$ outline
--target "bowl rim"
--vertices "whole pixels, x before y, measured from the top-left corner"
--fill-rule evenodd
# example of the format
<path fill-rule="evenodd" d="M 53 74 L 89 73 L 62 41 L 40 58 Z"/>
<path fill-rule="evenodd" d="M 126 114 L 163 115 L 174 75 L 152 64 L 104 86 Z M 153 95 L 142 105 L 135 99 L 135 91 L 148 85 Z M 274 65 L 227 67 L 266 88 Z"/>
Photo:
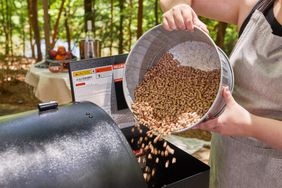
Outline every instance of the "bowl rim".
<path fill-rule="evenodd" d="M 216 104 L 214 103 L 217 101 L 221 99 L 222 97 L 223 73 L 222 75 L 223 69 L 222 61 L 220 55 L 220 54 L 224 54 L 223 55 L 228 61 L 228 62 L 232 77 L 232 82 L 230 90 L 232 93 L 234 86 L 234 76 L 233 71 L 228 58 L 224 51 L 218 47 L 208 33 L 204 32 L 202 29 L 197 26 L 194 26 L 194 30 L 196 30 L 205 36 L 209 41 L 216 53 L 217 59 L 219 60 L 220 66 L 220 80 L 217 93 L 216 96 L 213 101 L 207 112 L 200 118 L 198 122 L 179 130 L 173 131 L 173 133 L 178 133 L 186 131 L 199 124 L 204 121 L 208 120 L 210 117 L 210 113 Z M 126 102 L 128 107 L 133 114 L 133 111 L 131 106 L 133 102 L 133 100 L 130 95 L 130 93 L 127 86 L 126 75 L 125 77 L 129 58 L 130 58 L 131 52 L 137 48 L 141 40 L 143 40 L 146 35 L 150 32 L 157 30 L 164 29 L 162 24 L 160 24 L 145 32 L 136 42 L 131 49 L 128 55 L 126 60 L 125 65 L 123 72 L 124 77 L 123 82 L 123 89 Z M 225 104 L 220 111 L 216 114 L 214 115 L 217 115 L 221 113 L 225 106 Z M 134 118 L 137 119 L 134 113 Z M 170 31 L 170 32 L 174 32 L 175 30 L 174 31 Z M 191 31 L 186 31 L 189 32 Z"/>

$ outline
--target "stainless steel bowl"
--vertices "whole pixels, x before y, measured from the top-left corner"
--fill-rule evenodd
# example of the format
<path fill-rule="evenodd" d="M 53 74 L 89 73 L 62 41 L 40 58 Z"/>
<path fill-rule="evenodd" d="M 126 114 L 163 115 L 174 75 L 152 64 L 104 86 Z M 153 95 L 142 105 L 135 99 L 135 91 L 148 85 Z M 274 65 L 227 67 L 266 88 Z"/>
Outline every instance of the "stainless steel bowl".
<path fill-rule="evenodd" d="M 185 42 L 189 41 L 193 41 L 202 42 L 208 44 L 212 49 L 216 55 L 216 59 L 221 71 L 221 75 L 220 86 L 215 99 L 212 105 L 206 114 L 201 118 L 199 122 L 193 125 L 180 130 L 179 132 L 183 132 L 204 121 L 210 118 L 218 116 L 223 110 L 225 106 L 225 103 L 222 96 L 222 86 L 228 86 L 232 92 L 234 85 L 234 78 L 232 69 L 230 65 L 229 60 L 225 53 L 219 48 L 215 44 L 208 34 L 207 34 L 200 29 L 196 27 L 194 32 L 180 31 L 175 31 L 169 32 L 164 29 L 160 24 L 145 33 L 142 36 L 136 43 L 130 52 L 127 58 L 125 65 L 124 77 L 123 84 L 123 88 L 125 96 L 126 101 L 130 109 L 132 104 L 134 100 L 134 91 L 138 84 L 142 81 L 145 74 L 150 68 L 158 62 L 162 55 L 179 44 Z M 198 54 L 193 54 L 196 56 Z"/>

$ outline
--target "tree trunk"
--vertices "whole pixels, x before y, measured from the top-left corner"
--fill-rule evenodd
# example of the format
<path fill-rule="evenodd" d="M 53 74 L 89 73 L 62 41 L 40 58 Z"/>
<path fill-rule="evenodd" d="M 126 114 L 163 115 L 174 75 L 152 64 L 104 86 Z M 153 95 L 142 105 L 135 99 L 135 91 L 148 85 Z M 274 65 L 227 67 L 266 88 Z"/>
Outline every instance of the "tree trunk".
<path fill-rule="evenodd" d="M 138 11 L 137 26 L 137 39 L 142 35 L 143 31 L 142 27 L 143 15 L 143 0 L 138 0 Z"/>
<path fill-rule="evenodd" d="M 8 55 L 10 50 L 8 49 L 10 49 L 9 46 L 9 40 L 10 42 L 9 37 L 9 33 L 7 25 L 5 24 L 4 28 L 5 38 L 5 54 Z"/>
<path fill-rule="evenodd" d="M 26 37 L 26 33 L 24 32 L 22 32 L 22 36 L 23 50 L 23 57 L 26 57 L 25 53 L 26 49 L 26 43 L 25 45 Z"/>
<path fill-rule="evenodd" d="M 57 36 L 59 23 L 63 9 L 64 9 L 64 6 L 65 0 L 62 0 L 61 5 L 60 7 L 58 16 L 56 22 L 54 26 L 54 29 L 52 37 L 52 41 L 51 48 L 54 48 L 56 42 L 56 38 Z"/>
<path fill-rule="evenodd" d="M 37 4 L 37 0 L 30 0 L 31 2 L 32 19 L 32 23 L 33 27 L 34 35 L 37 48 L 37 61 L 41 61 L 42 59 L 41 44 L 40 39 L 40 35 L 38 21 L 38 13 L 37 15 L 38 9 Z"/>
<path fill-rule="evenodd" d="M 24 30 L 20 33 L 20 37 L 22 40 L 22 56 L 25 57 L 26 45 L 25 40 L 26 42 L 26 29 L 25 31 L 26 18 L 25 14 L 26 10 L 22 10 L 20 14 L 20 27 Z M 21 7 L 25 6 L 24 5 L 23 1 L 22 3 L 21 1 Z"/>
<path fill-rule="evenodd" d="M 65 18 L 65 22 L 64 23 L 66 31 L 66 34 L 68 46 L 68 51 L 71 52 L 71 37 L 70 30 L 68 22 L 68 15 L 66 9 L 64 14 Z"/>
<path fill-rule="evenodd" d="M 110 13 L 111 11 L 110 18 L 110 47 L 109 45 L 110 51 L 110 55 L 112 55 L 112 51 L 113 41 L 113 9 L 114 5 L 113 4 L 113 0 L 110 0 L 111 8 Z"/>
<path fill-rule="evenodd" d="M 92 7 L 92 0 L 84 0 L 84 8 L 85 12 L 84 15 L 85 31 L 87 31 L 87 21 L 90 20 L 92 21 L 92 26 L 94 25 L 93 22 Z M 93 26 L 92 29 L 93 31 Z"/>
<path fill-rule="evenodd" d="M 8 4 L 7 0 L 4 1 L 6 2 L 2 2 L 1 5 L 1 9 L 2 9 L 1 11 L 3 15 L 2 14 L 3 24 L 3 29 L 5 37 L 5 54 L 8 55 L 9 55 L 10 50 L 8 49 L 10 49 L 9 44 L 10 39 L 9 38 L 10 34 L 9 36 L 8 20 Z"/>
<path fill-rule="evenodd" d="M 123 26 L 124 14 L 123 16 L 124 12 L 124 0 L 119 0 L 120 15 L 119 32 L 119 42 L 118 53 L 121 54 L 123 53 Z"/>
<path fill-rule="evenodd" d="M 159 24 L 158 11 L 158 6 L 159 0 L 155 0 L 155 7 L 154 11 L 155 15 L 155 25 L 158 25 Z"/>
<path fill-rule="evenodd" d="M 30 46 L 32 54 L 32 58 L 35 58 L 35 51 L 33 42 L 33 38 L 32 23 L 32 16 L 31 7 L 30 0 L 27 0 L 28 15 L 29 29 L 29 38 Z"/>
<path fill-rule="evenodd" d="M 132 34 L 131 30 L 132 18 L 133 8 L 133 4 L 132 0 L 129 0 L 129 16 L 128 20 L 129 18 L 128 25 L 128 36 L 129 34 L 128 38 L 129 36 L 128 51 L 132 50 L 131 49 L 132 41 Z"/>
<path fill-rule="evenodd" d="M 216 42 L 217 46 L 220 46 L 218 47 L 223 48 L 224 46 L 224 39 L 226 31 L 227 26 L 228 24 L 223 22 L 219 22 L 217 26 L 217 33 Z"/>
<path fill-rule="evenodd" d="M 92 12 L 93 15 L 92 19 L 93 21 L 93 25 L 92 23 L 94 36 L 95 38 L 96 34 L 96 6 L 95 8 L 96 4 L 96 0 L 92 0 L 93 14 Z"/>
<path fill-rule="evenodd" d="M 49 0 L 43 0 L 43 4 L 44 16 L 44 32 L 45 46 L 46 50 L 45 48 L 45 54 L 47 55 L 51 49 L 50 36 L 50 23 L 48 11 L 49 7 Z"/>
<path fill-rule="evenodd" d="M 30 39 L 29 37 L 30 46 L 32 54 L 31 54 L 33 59 L 34 57 L 35 59 L 35 50 L 33 42 L 33 34 L 31 26 L 29 29 L 29 35 Z"/>
<path fill-rule="evenodd" d="M 12 8 L 10 2 L 7 4 L 7 8 L 8 14 L 7 13 L 8 17 L 8 22 L 9 34 L 10 50 L 10 54 L 13 58 L 14 55 L 13 48 L 13 40 L 12 42 L 13 37 L 13 33 L 12 30 L 13 32 L 12 23 Z"/>

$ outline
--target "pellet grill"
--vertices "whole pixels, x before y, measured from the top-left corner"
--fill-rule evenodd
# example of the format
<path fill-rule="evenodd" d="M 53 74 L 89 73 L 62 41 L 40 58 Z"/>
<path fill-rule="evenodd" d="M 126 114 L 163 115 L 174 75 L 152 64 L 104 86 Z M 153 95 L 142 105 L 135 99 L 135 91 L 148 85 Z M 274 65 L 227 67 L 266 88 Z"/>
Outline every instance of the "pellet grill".
<path fill-rule="evenodd" d="M 39 106 L 39 111 L 31 111 L 8 118 L 0 120 L 0 187 L 18 187 L 22 188 L 26 187 L 31 188 L 36 187 L 63 187 L 120 188 L 166 187 L 176 188 L 185 187 L 194 187 L 201 188 L 208 187 L 209 179 L 209 167 L 203 163 L 171 144 L 170 145 L 175 151 L 176 163 L 168 168 L 163 166 L 164 159 L 160 159 L 160 163 L 157 165 L 152 163 L 147 165 L 154 165 L 156 169 L 156 174 L 147 184 L 144 180 L 142 172 L 142 166 L 138 163 L 133 151 L 138 150 L 138 145 L 134 142 L 127 142 L 134 138 L 140 137 L 140 133 L 130 131 L 131 127 L 120 129 L 108 114 L 95 104 L 88 102 L 82 102 L 58 107 L 56 103 L 47 103 Z M 147 130 L 143 127 L 142 135 Z"/>

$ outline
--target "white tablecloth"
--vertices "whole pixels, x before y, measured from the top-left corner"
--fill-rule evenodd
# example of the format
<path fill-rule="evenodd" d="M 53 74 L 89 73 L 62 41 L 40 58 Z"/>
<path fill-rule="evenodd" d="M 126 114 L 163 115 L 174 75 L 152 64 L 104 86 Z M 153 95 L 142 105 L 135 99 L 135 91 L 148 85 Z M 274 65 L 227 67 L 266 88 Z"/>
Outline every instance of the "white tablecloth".
<path fill-rule="evenodd" d="M 34 64 L 32 65 L 31 65 L 30 69 L 26 75 L 25 80 L 26 83 L 34 87 L 34 93 L 35 95 L 40 101 L 45 102 L 52 101 L 56 101 L 60 104 L 64 104 L 69 103 L 72 101 L 71 91 L 70 87 L 69 74 L 67 73 L 52 73 L 46 68 L 36 68 Z"/>

